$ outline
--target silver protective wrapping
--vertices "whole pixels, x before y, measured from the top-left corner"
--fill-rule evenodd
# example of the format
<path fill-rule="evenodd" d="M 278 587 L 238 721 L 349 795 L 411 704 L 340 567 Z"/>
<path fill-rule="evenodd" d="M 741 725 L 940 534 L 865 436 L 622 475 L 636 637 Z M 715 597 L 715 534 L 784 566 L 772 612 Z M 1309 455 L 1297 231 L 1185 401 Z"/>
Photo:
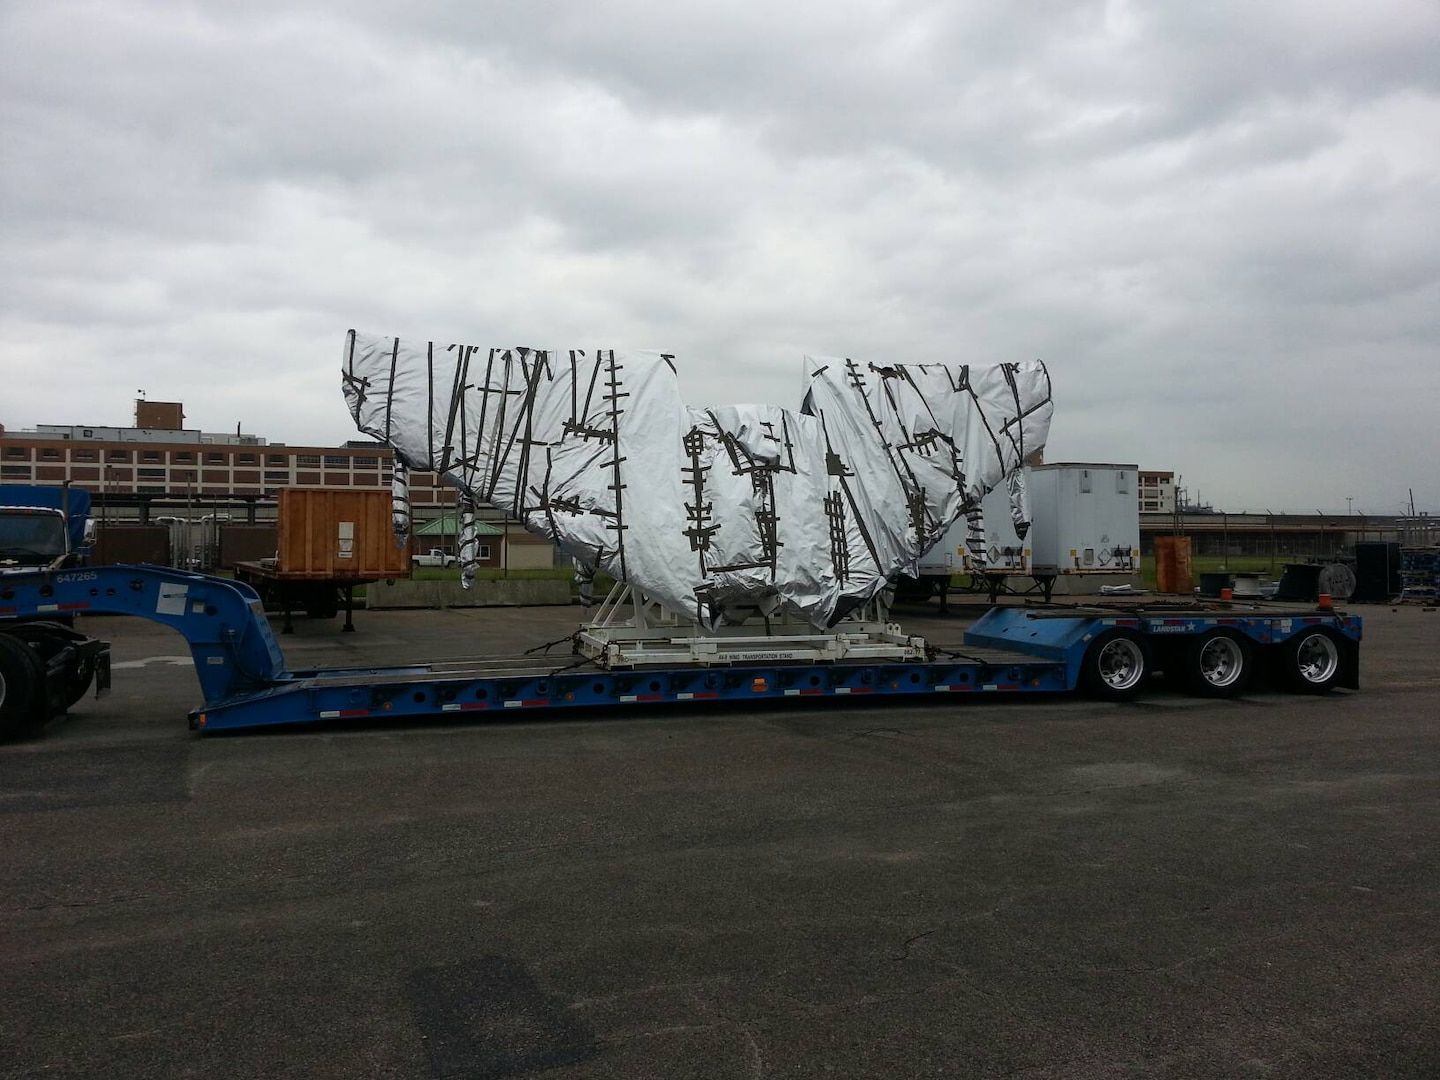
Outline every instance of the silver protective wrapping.
<path fill-rule="evenodd" d="M 1052 411 L 1049 373 L 1040 361 L 990 366 L 935 364 L 881 366 L 848 359 L 805 359 L 807 394 L 799 412 L 768 405 L 689 407 L 682 400 L 673 356 L 657 352 L 499 348 L 407 342 L 350 331 L 344 351 L 343 390 L 358 429 L 391 445 L 404 466 L 440 473 L 471 499 L 491 504 L 557 544 L 568 555 L 630 584 L 707 628 L 760 613 L 800 618 L 824 628 L 880 593 L 895 574 L 916 572 L 915 562 L 956 518 L 1044 446 Z M 1011 488 L 1018 515 L 1026 516 L 1022 488 Z"/>
<path fill-rule="evenodd" d="M 473 495 L 468 491 L 462 491 L 458 501 L 458 544 L 459 548 L 458 561 L 460 566 L 462 587 L 468 589 L 472 587 L 479 565 L 479 533 L 477 507 Z"/>
<path fill-rule="evenodd" d="M 391 486 L 392 502 L 392 528 L 398 544 L 402 549 L 409 541 L 411 526 L 411 507 L 409 491 L 409 470 L 403 460 L 397 459 L 393 465 Z"/>

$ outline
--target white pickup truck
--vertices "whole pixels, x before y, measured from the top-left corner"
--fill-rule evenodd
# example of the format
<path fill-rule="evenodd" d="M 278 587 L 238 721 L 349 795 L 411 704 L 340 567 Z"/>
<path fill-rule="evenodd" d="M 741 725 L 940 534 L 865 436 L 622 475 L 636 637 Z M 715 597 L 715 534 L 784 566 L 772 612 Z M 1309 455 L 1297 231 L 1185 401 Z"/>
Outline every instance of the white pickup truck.
<path fill-rule="evenodd" d="M 434 567 L 451 568 L 458 565 L 458 557 L 440 548 L 431 548 L 428 552 L 412 554 L 412 565 L 419 567 Z"/>

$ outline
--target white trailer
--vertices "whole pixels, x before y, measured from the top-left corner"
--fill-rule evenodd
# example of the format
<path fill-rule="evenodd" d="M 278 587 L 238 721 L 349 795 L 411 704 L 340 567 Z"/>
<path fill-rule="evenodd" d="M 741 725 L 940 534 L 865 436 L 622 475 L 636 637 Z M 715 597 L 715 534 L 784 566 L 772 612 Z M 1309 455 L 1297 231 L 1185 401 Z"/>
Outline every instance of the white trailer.
<path fill-rule="evenodd" d="M 1045 585 L 1047 599 L 1057 579 L 1107 578 L 1132 577 L 1140 572 L 1140 550 L 1137 466 L 1130 464 L 1086 463 L 1059 463 L 1034 466 L 1027 470 L 1028 491 L 1035 523 L 1028 538 L 1031 554 L 1030 575 Z"/>
<path fill-rule="evenodd" d="M 988 493 L 982 500 L 982 531 L 973 541 L 983 548 L 983 558 L 972 553 L 970 536 L 973 525 L 964 515 L 953 523 L 939 542 L 920 558 L 918 579 L 901 581 L 900 599 L 924 600 L 937 593 L 940 597 L 942 611 L 946 609 L 946 601 L 952 575 L 970 574 L 972 591 L 990 591 L 992 599 L 1004 586 L 1005 579 L 1010 576 L 1029 576 L 1031 572 L 1031 546 L 1017 535 L 1011 511 L 1010 497 L 1007 486 L 1003 485 Z"/>
<path fill-rule="evenodd" d="M 1137 466 L 1125 464 L 1058 463 L 1025 467 L 1025 481 L 1033 525 L 1023 541 L 1016 533 L 1007 489 L 1001 485 L 982 499 L 983 541 L 967 544 L 971 525 L 964 516 L 955 522 L 940 541 L 919 560 L 920 579 L 905 590 L 905 598 L 925 598 L 937 592 L 944 598 L 951 574 L 969 574 L 974 591 L 988 591 L 992 602 L 1000 592 L 1042 592 L 1048 601 L 1059 579 L 1073 585 L 1065 591 L 1088 591 L 1093 579 L 1115 580 L 1136 576 L 1140 570 Z M 1006 580 L 1017 577 L 1033 579 L 1029 589 L 1013 589 Z"/>

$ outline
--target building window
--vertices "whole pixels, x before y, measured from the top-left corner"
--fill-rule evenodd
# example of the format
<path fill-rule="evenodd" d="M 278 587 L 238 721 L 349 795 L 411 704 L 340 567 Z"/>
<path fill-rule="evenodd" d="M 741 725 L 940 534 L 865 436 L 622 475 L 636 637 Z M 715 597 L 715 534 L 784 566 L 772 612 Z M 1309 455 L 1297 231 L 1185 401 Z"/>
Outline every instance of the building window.
<path fill-rule="evenodd" d="M 268 454 L 266 457 L 266 464 L 270 466 L 287 466 L 289 463 L 288 457 L 283 454 Z"/>
<path fill-rule="evenodd" d="M 41 452 L 42 459 L 51 460 L 58 460 L 60 456 L 59 450 L 54 448 L 44 448 Z"/>
<path fill-rule="evenodd" d="M 477 557 L 478 561 L 487 561 L 491 559 L 491 547 L 487 544 L 478 545 L 478 553 Z"/>
<path fill-rule="evenodd" d="M 257 463 L 257 455 L 250 453 L 242 453 L 238 455 L 238 462 L 243 465 L 253 465 Z"/>
<path fill-rule="evenodd" d="M 6 447 L 4 453 L 5 458 L 29 460 L 29 453 L 27 449 L 19 447 Z"/>
<path fill-rule="evenodd" d="M 88 448 L 80 448 L 72 451 L 71 456 L 71 461 L 93 462 L 97 460 L 96 450 Z"/>
<path fill-rule="evenodd" d="M 142 468 L 137 469 L 138 476 L 143 479 L 166 479 L 166 470 L 163 468 Z"/>
<path fill-rule="evenodd" d="M 131 460 L 131 454 L 129 450 L 114 449 L 110 449 L 107 454 L 108 461 L 122 461 L 127 462 Z"/>
<path fill-rule="evenodd" d="M 28 479 L 31 475 L 31 466 L 27 464 L 25 465 L 6 465 L 0 466 L 0 475 L 7 477 L 23 477 Z"/>
<path fill-rule="evenodd" d="M 319 466 L 322 458 L 318 455 L 307 455 L 304 454 L 296 456 L 296 464 L 303 466 Z"/>
<path fill-rule="evenodd" d="M 378 469 L 379 459 L 375 457 L 369 457 L 360 456 L 353 458 L 355 468 Z"/>
<path fill-rule="evenodd" d="M 193 463 L 194 459 L 193 453 L 189 452 L 171 452 L 171 459 L 172 463 Z"/>
<path fill-rule="evenodd" d="M 139 484 L 136 489 L 138 493 L 159 494 L 164 494 L 167 490 L 165 486 L 161 485 L 143 484 Z"/>
<path fill-rule="evenodd" d="M 225 454 L 217 452 L 211 452 L 206 454 L 206 464 L 211 465 L 223 465 L 228 463 Z"/>
<path fill-rule="evenodd" d="M 324 455 L 324 464 L 328 467 L 334 467 L 345 468 L 349 467 L 351 459 L 345 455 Z"/>
<path fill-rule="evenodd" d="M 153 450 L 144 450 L 142 454 L 141 460 L 145 462 L 158 462 L 160 459 L 159 451 Z"/>
<path fill-rule="evenodd" d="M 268 482 L 288 482 L 290 475 L 288 470 L 266 470 L 264 473 L 264 479 Z"/>

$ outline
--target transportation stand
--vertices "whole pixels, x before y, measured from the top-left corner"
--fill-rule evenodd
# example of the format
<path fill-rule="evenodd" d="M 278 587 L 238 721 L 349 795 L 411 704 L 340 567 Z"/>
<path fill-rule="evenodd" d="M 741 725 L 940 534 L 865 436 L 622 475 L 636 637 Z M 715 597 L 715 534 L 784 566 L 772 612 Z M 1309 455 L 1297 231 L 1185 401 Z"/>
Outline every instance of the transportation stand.
<path fill-rule="evenodd" d="M 841 661 L 923 661 L 930 658 L 925 639 L 905 634 L 899 625 L 886 620 L 883 603 L 875 599 L 830 633 L 819 633 L 807 623 L 774 619 L 757 612 L 743 623 L 705 630 L 642 592 L 618 582 L 600 607 L 594 620 L 584 625 L 576 636 L 577 652 L 606 669 L 664 665 L 728 665 L 764 661 L 831 663 Z"/>

